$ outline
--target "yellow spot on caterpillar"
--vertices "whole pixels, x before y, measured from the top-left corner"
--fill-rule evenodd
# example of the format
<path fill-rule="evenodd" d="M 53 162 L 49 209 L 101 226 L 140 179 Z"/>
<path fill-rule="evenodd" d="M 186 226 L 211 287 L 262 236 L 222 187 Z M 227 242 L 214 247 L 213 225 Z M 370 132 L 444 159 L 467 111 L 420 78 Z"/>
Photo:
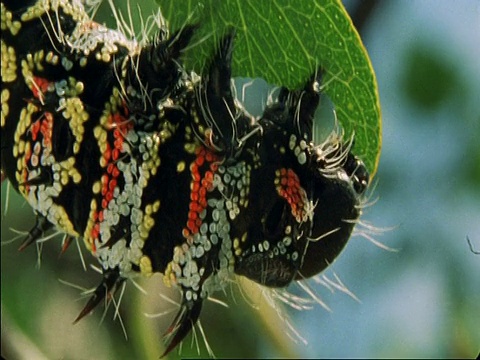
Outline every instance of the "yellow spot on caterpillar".
<path fill-rule="evenodd" d="M 235 251 L 235 255 L 240 256 L 242 253 L 242 249 L 240 247 L 240 240 L 237 238 L 235 238 L 233 244 L 234 249 Z"/>
<path fill-rule="evenodd" d="M 173 268 L 173 263 L 171 262 L 169 263 L 168 263 L 167 267 L 164 273 L 163 279 L 164 283 L 167 287 L 171 287 L 172 285 L 176 283 L 176 277 Z"/>
<path fill-rule="evenodd" d="M 86 57 L 82 57 L 79 62 L 79 65 L 82 67 L 86 67 L 87 63 L 87 59 Z"/>
<path fill-rule="evenodd" d="M 1 30 L 3 31 L 8 29 L 13 36 L 17 35 L 21 28 L 21 22 L 17 21 L 12 21 L 13 16 L 11 12 L 6 9 L 3 3 L 1 5 Z"/>
<path fill-rule="evenodd" d="M 88 221 L 87 220 L 87 225 L 84 232 L 83 237 L 86 248 L 91 252 L 92 252 L 93 247 L 92 247 L 94 240 L 91 235 L 92 230 L 95 224 L 94 218 L 94 214 L 96 213 L 97 208 L 97 204 L 96 200 L 92 199 L 90 206 L 90 211 Z M 99 184 L 101 182 L 96 182 L 96 184 L 98 183 Z"/>
<path fill-rule="evenodd" d="M 186 166 L 184 161 L 180 161 L 177 165 L 177 172 L 180 173 L 184 171 Z"/>
<path fill-rule="evenodd" d="M 101 182 L 99 181 L 97 181 L 93 184 L 92 189 L 93 193 L 95 194 L 99 194 L 101 190 Z"/>
<path fill-rule="evenodd" d="M 194 143 L 185 143 L 184 148 L 186 152 L 190 154 L 194 154 L 196 146 Z"/>
<path fill-rule="evenodd" d="M 7 46 L 3 40 L 1 42 L 1 74 L 2 82 L 11 82 L 15 81 L 17 77 L 16 73 L 17 67 L 16 60 L 16 56 L 14 48 Z M 3 105 L 3 100 L 1 104 Z"/>
<path fill-rule="evenodd" d="M 77 237 L 80 235 L 74 229 L 73 225 L 67 213 L 63 207 L 58 205 L 53 204 L 48 210 L 48 214 L 47 218 L 48 218 L 50 222 L 54 223 L 65 232 L 73 236 Z"/>
<path fill-rule="evenodd" d="M 246 231 L 242 236 L 241 240 L 242 242 L 246 242 L 247 236 L 248 233 Z"/>
<path fill-rule="evenodd" d="M 149 257 L 144 255 L 140 259 L 140 265 L 139 263 L 141 273 L 145 276 L 149 277 L 152 276 L 153 272 L 153 269 L 151 261 Z"/>
<path fill-rule="evenodd" d="M 1 127 L 5 127 L 6 119 L 9 113 L 9 108 L 8 101 L 10 98 L 10 93 L 8 89 L 3 89 L 1 93 Z"/>
<path fill-rule="evenodd" d="M 75 172 L 72 177 L 73 178 L 73 182 L 76 184 L 80 183 L 81 179 L 82 179 L 81 174 L 75 171 Z"/>
<path fill-rule="evenodd" d="M 152 205 L 148 204 L 147 206 L 146 204 L 145 210 L 145 214 L 147 215 L 151 215 L 152 213 Z"/>

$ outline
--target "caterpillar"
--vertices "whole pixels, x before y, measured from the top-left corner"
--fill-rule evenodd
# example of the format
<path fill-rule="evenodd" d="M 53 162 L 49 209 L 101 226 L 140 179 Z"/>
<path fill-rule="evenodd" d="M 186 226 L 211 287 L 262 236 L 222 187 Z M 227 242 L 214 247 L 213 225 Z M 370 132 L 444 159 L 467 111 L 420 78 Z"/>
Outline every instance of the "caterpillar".
<path fill-rule="evenodd" d="M 233 275 L 243 276 L 266 287 L 281 288 L 320 273 L 331 264 L 344 248 L 361 214 L 361 202 L 371 179 L 363 161 L 352 153 L 352 141 L 344 139 L 341 131 L 335 130 L 322 142 L 315 143 L 313 137 L 313 118 L 319 103 L 324 71 L 319 67 L 300 89 L 281 88 L 277 98 L 266 105 L 261 116 L 253 117 L 233 95 L 231 69 L 235 33 L 232 29 L 222 37 L 201 75 L 186 70 L 182 64 L 182 52 L 189 44 L 200 24 L 187 24 L 173 33 L 161 27 L 151 41 L 140 43 L 93 21 L 79 0 L 1 0 L 1 78 L 1 164 L 2 180 L 7 179 L 32 207 L 36 215 L 36 223 L 22 243 L 21 250 L 38 240 L 45 231 L 56 228 L 72 239 L 82 239 L 86 247 L 99 262 L 103 272 L 102 280 L 76 320 L 80 320 L 105 299 L 109 299 L 126 280 L 140 273 L 146 276 L 162 272 L 165 284 L 179 288 L 182 296 L 181 307 L 166 334 L 164 356 L 176 347 L 190 331 L 199 318 L 204 300 L 211 294 L 222 289 Z"/>

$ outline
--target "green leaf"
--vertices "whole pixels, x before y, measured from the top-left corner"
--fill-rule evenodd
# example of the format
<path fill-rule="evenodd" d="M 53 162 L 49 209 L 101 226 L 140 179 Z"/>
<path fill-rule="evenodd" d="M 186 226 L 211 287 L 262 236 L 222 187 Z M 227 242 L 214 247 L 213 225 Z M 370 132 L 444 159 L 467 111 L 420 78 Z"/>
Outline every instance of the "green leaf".
<path fill-rule="evenodd" d="M 236 37 L 233 70 L 233 76 L 250 77 L 260 77 L 272 84 L 285 86 L 293 89 L 301 87 L 319 65 L 326 70 L 325 83 L 325 91 L 334 103 L 338 119 L 347 136 L 355 132 L 355 143 L 354 152 L 364 160 L 372 175 L 376 170 L 379 158 L 381 145 L 381 127 L 380 108 L 375 76 L 368 56 L 360 38 L 343 6 L 339 0 L 201 0 L 156 0 L 160 7 L 164 16 L 169 22 L 171 30 L 179 29 L 186 23 L 198 22 L 201 26 L 196 38 L 197 43 L 187 51 L 184 58 L 186 67 L 200 73 L 222 35 L 228 28 L 235 27 Z"/>

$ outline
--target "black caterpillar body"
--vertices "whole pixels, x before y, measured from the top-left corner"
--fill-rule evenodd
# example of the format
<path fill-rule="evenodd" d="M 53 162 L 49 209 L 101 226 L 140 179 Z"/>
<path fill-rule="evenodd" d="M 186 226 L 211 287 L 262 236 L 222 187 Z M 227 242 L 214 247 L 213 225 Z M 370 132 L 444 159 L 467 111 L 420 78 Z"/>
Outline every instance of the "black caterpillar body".
<path fill-rule="evenodd" d="M 188 334 L 199 316 L 203 300 L 211 293 L 223 288 L 228 278 L 235 274 L 242 275 L 268 287 L 284 287 L 292 282 L 313 276 L 331 264 L 344 247 L 361 213 L 360 202 L 369 182 L 369 175 L 362 161 L 350 152 L 350 141 L 343 141 L 341 134 L 334 132 L 320 145 L 312 142 L 312 121 L 319 99 L 323 71 L 317 70 L 300 90 L 282 88 L 277 100 L 268 104 L 259 118 L 253 118 L 233 96 L 231 84 L 231 62 L 234 36 L 233 31 L 223 37 L 202 76 L 187 72 L 182 66 L 180 56 L 195 32 L 197 25 L 187 25 L 171 35 L 165 28 L 149 44 L 140 44 L 91 20 L 80 1 L 55 0 L 1 1 L 2 104 L 1 117 L 1 178 L 7 178 L 35 210 L 37 222 L 20 248 L 39 239 L 45 230 L 56 227 L 72 238 L 81 238 L 103 267 L 103 280 L 77 320 L 85 315 L 133 274 L 163 273 L 165 282 L 178 287 L 183 294 L 181 308 L 167 334 L 166 354 Z"/>

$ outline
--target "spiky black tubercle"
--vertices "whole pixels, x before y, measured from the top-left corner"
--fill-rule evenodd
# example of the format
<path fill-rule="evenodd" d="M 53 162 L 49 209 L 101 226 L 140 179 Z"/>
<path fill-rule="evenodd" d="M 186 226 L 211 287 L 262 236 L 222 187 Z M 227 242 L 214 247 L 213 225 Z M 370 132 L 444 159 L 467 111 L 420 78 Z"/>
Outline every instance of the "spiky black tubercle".
<path fill-rule="evenodd" d="M 262 117 L 254 118 L 234 99 L 231 86 L 231 66 L 234 32 L 225 34 L 202 77 L 189 73 L 181 66 L 181 52 L 189 43 L 198 25 L 188 25 L 169 36 L 165 28 L 153 42 L 139 43 L 127 40 L 123 34 L 103 27 L 90 19 L 79 2 L 39 0 L 23 4 L 2 1 L 2 172 L 28 201 L 37 215 L 37 222 L 21 248 L 40 238 L 43 232 L 54 226 L 72 238 L 81 238 L 103 267 L 104 279 L 77 320 L 85 315 L 134 273 L 163 273 L 165 282 L 178 287 L 183 295 L 181 309 L 167 333 L 166 355 L 186 336 L 199 317 L 203 301 L 209 294 L 224 287 L 228 278 L 234 274 L 243 275 L 268 287 L 284 287 L 294 281 L 318 274 L 336 258 L 345 245 L 360 214 L 360 200 L 369 183 L 368 173 L 362 161 L 351 153 L 349 144 L 334 132 L 321 144 L 314 144 L 312 137 L 313 117 L 318 105 L 323 72 L 319 68 L 300 90 L 281 89 L 278 99 L 265 107 Z"/>

